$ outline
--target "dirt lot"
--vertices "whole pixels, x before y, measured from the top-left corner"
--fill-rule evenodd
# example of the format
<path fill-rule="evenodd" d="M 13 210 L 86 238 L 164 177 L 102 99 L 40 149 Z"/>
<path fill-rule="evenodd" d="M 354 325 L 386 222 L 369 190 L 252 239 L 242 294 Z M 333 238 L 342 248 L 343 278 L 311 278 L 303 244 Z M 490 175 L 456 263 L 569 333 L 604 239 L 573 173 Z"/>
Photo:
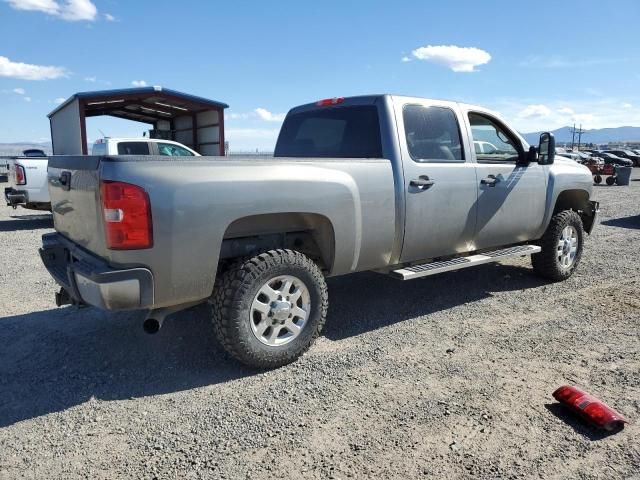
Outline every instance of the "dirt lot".
<path fill-rule="evenodd" d="M 40 235 L 52 228 L 50 217 L 0 208 L 0 478 L 358 478 L 381 479 L 436 478 L 640 478 L 640 447 L 637 424 L 609 437 L 582 425 L 556 406 L 550 393 L 565 382 L 575 384 L 606 400 L 631 420 L 640 418 L 640 267 L 640 180 L 627 187 L 596 187 L 596 196 L 602 202 L 601 223 L 589 239 L 579 272 L 564 283 L 548 284 L 532 275 L 529 260 L 517 260 L 405 283 L 375 274 L 363 274 L 330 280 L 330 315 L 324 335 L 304 358 L 290 366 L 269 372 L 253 372 L 228 359 L 214 341 L 205 306 L 171 317 L 157 336 L 144 335 L 139 314 L 110 315 L 94 309 L 54 308 L 54 286 L 36 254 Z"/>

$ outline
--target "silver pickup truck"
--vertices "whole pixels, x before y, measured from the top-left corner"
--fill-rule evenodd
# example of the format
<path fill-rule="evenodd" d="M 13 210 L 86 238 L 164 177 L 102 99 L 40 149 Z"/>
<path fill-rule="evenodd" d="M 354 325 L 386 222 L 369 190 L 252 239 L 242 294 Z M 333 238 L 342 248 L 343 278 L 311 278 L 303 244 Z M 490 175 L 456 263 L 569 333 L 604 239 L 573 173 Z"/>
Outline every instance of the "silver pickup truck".
<path fill-rule="evenodd" d="M 149 333 L 158 331 L 166 315 L 207 300 L 212 304 L 214 330 L 225 349 L 240 361 L 258 367 L 276 367 L 292 361 L 306 351 L 323 327 L 329 302 L 325 277 L 370 270 L 407 280 L 518 256 L 532 255 L 533 270 L 552 281 L 564 280 L 576 270 L 582 254 L 585 232 L 592 232 L 599 205 L 591 199 L 592 178 L 588 168 L 556 155 L 553 135 L 542 133 L 539 147 L 529 147 L 522 137 L 495 113 L 480 107 L 451 102 L 387 95 L 326 99 L 292 109 L 284 121 L 273 158 L 178 157 L 169 159 L 150 156 L 63 156 L 50 158 L 48 177 L 56 233 L 44 235 L 41 256 L 50 273 L 62 287 L 56 298 L 58 304 L 88 304 L 108 310 L 148 310 L 143 326 Z M 476 150 L 474 142 L 489 142 L 494 148 Z"/>

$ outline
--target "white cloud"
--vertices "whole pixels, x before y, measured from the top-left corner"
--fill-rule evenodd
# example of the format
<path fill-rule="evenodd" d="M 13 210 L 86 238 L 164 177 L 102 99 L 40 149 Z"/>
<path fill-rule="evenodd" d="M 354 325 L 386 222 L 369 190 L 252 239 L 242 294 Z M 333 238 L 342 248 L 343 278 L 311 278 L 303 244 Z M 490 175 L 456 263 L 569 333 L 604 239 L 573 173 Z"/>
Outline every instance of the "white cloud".
<path fill-rule="evenodd" d="M 460 47 L 452 45 L 441 45 L 437 46 L 427 45 L 429 46 L 420 47 L 412 51 L 412 55 L 417 59 L 427 61 L 446 66 L 455 72 L 473 72 L 475 68 L 480 65 L 487 64 L 491 59 L 491 55 L 486 51 L 473 47 Z"/>
<path fill-rule="evenodd" d="M 56 1 L 52 0 L 5 0 L 11 7 L 18 10 L 33 11 L 40 11 L 52 15 L 56 15 L 59 10 L 60 6 Z"/>
<path fill-rule="evenodd" d="M 146 81 L 142 80 L 134 80 L 130 83 L 134 86 L 137 87 L 142 87 L 147 86 L 147 85 Z"/>
<path fill-rule="evenodd" d="M 13 92 L 19 95 L 25 95 L 26 93 L 25 89 L 23 88 L 15 88 L 14 87 Z"/>
<path fill-rule="evenodd" d="M 16 10 L 33 11 L 37 11 L 69 21 L 95 21 L 98 12 L 96 6 L 89 0 L 66 0 L 62 1 L 52 0 L 3 0 Z"/>
<path fill-rule="evenodd" d="M 280 122 L 284 120 L 286 114 L 284 113 L 275 114 L 263 108 L 256 108 L 254 111 L 258 116 L 261 119 L 265 121 Z"/>
<path fill-rule="evenodd" d="M 251 114 L 246 113 L 242 113 L 230 112 L 229 113 L 225 113 L 225 117 L 231 119 L 246 119 L 250 118 Z"/>
<path fill-rule="evenodd" d="M 411 58 L 407 56 L 403 56 L 401 59 L 402 62 L 404 63 L 411 62 Z"/>
<path fill-rule="evenodd" d="M 29 102 L 31 102 L 32 98 L 31 100 L 31 97 L 27 96 L 25 96 L 23 97 L 24 101 Z"/>
<path fill-rule="evenodd" d="M 59 97 L 55 99 L 54 98 L 53 102 L 58 105 L 63 103 L 63 102 L 67 99 L 63 97 Z"/>
<path fill-rule="evenodd" d="M 111 22 L 112 22 L 116 21 L 116 17 L 108 13 L 105 13 L 104 16 L 105 20 Z"/>
<path fill-rule="evenodd" d="M 97 78 L 94 76 L 87 76 L 89 77 L 84 77 L 84 81 L 91 82 L 93 83 L 96 82 Z"/>
<path fill-rule="evenodd" d="M 64 68 L 56 66 L 43 66 L 12 61 L 8 58 L 0 55 L 0 77 L 4 77 L 28 80 L 42 80 L 59 78 L 68 75 Z"/>
<path fill-rule="evenodd" d="M 622 104 L 622 107 L 626 109 L 632 108 L 634 106 L 630 103 L 626 103 L 626 102 Z"/>
<path fill-rule="evenodd" d="M 533 118 L 548 117 L 552 112 L 550 108 L 545 105 L 541 104 L 534 104 L 526 106 L 521 112 L 517 115 L 522 118 Z"/>

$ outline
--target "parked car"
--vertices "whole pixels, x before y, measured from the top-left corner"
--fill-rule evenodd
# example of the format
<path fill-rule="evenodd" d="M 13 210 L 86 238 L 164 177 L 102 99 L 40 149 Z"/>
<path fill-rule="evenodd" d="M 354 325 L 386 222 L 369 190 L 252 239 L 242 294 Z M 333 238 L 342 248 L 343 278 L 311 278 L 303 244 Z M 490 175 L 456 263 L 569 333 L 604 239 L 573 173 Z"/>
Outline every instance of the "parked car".
<path fill-rule="evenodd" d="M 48 156 L 39 154 L 42 150 L 37 151 L 32 149 L 24 151 L 22 156 L 14 157 L 9 160 L 9 165 L 8 186 L 4 190 L 5 198 L 7 205 L 17 209 L 18 205 L 28 209 L 37 210 L 50 210 L 49 194 L 47 184 L 47 170 Z"/>
<path fill-rule="evenodd" d="M 495 153 L 499 150 L 496 146 L 489 142 L 483 141 L 473 141 L 476 154 L 490 154 Z"/>
<path fill-rule="evenodd" d="M 51 158 L 48 175 L 56 233 L 43 235 L 42 260 L 61 288 L 56 297 L 57 304 L 87 304 L 108 310 L 148 310 L 143 326 L 148 333 L 156 333 L 167 315 L 207 300 L 212 306 L 214 332 L 225 349 L 241 362 L 258 367 L 274 367 L 290 363 L 306 351 L 320 332 L 327 316 L 328 295 L 325 277 L 371 270 L 405 281 L 512 257 L 532 255 L 533 268 L 539 275 L 557 282 L 571 276 L 580 263 L 585 237 L 595 225 L 598 205 L 592 198 L 592 176 L 587 167 L 555 155 L 555 141 L 550 133 L 541 134 L 539 148 L 532 147 L 498 115 L 482 107 L 413 97 L 376 95 L 328 99 L 294 108 L 285 117 L 272 159 L 203 157 L 186 162 L 183 158 L 90 156 L 84 158 L 60 156 Z M 474 140 L 492 142 L 498 152 L 476 153 Z"/>
<path fill-rule="evenodd" d="M 618 156 L 608 152 L 600 152 L 596 155 L 604 159 L 605 164 L 611 164 L 619 166 L 633 166 L 633 162 L 625 158 L 618 157 Z"/>
<path fill-rule="evenodd" d="M 568 158 L 577 162 L 581 162 L 582 161 L 582 157 L 577 153 L 572 151 L 568 151 L 558 152 L 557 150 L 559 149 L 556 149 L 556 153 L 558 155 Z"/>
<path fill-rule="evenodd" d="M 9 187 L 5 188 L 5 198 L 8 205 L 14 207 L 21 206 L 28 209 L 39 210 L 51 210 L 49 194 L 47 183 L 47 169 L 49 157 L 42 150 L 32 149 L 23 151 L 23 156 L 14 158 L 10 164 Z M 150 155 L 173 156 L 200 156 L 197 152 L 177 142 L 166 140 L 143 138 L 104 138 L 96 141 L 92 149 L 92 155 Z"/>
<path fill-rule="evenodd" d="M 607 150 L 606 153 L 610 153 L 615 155 L 621 158 L 625 158 L 632 161 L 633 166 L 640 166 L 640 156 L 634 152 L 630 150 Z"/>
<path fill-rule="evenodd" d="M 92 155 L 150 155 L 173 156 L 200 156 L 200 154 L 180 143 L 174 141 L 148 138 L 114 138 L 107 137 L 96 140 L 92 148 Z"/>
<path fill-rule="evenodd" d="M 27 149 L 23 151 L 23 156 L 26 157 L 45 157 L 47 156 L 45 152 L 41 149 Z"/>

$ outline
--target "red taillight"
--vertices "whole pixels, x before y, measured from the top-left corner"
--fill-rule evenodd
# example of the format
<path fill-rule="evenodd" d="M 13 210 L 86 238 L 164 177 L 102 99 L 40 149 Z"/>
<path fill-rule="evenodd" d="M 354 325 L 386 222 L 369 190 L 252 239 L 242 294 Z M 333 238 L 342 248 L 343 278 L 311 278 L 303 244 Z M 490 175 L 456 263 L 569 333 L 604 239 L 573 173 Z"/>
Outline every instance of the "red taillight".
<path fill-rule="evenodd" d="M 337 98 L 332 98 L 320 100 L 315 104 L 318 106 L 328 106 L 335 105 L 343 103 L 345 99 L 342 97 L 335 97 Z"/>
<path fill-rule="evenodd" d="M 15 167 L 15 184 L 18 185 L 25 185 L 26 183 L 26 176 L 24 168 L 22 165 L 16 164 Z"/>
<path fill-rule="evenodd" d="M 617 412 L 596 398 L 581 390 L 576 387 L 570 386 L 562 386 L 553 393 L 554 398 L 588 420 L 596 426 L 611 431 L 616 430 L 623 427 L 626 420 Z"/>
<path fill-rule="evenodd" d="M 153 238 L 151 212 L 149 197 L 145 190 L 138 186 L 121 182 L 101 181 L 101 196 L 107 247 L 114 250 L 141 249 L 150 248 L 153 244 Z"/>

